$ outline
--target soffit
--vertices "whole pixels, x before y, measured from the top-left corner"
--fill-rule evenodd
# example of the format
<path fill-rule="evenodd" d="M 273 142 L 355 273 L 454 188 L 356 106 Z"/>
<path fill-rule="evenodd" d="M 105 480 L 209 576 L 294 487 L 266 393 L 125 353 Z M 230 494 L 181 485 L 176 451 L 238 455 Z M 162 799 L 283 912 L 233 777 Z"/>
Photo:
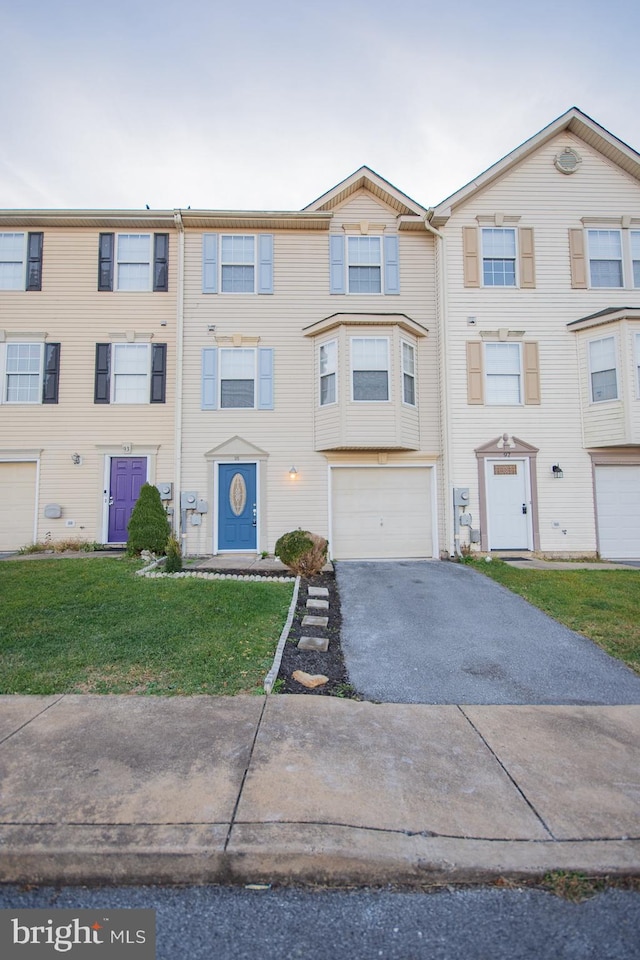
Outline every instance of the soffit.
<path fill-rule="evenodd" d="M 0 210 L 0 227 L 25 228 L 72 227 L 101 228 L 114 229 L 118 228 L 147 230 L 152 229 L 168 230 L 175 226 L 174 211 L 156 211 L 58 210 Z"/>
<path fill-rule="evenodd" d="M 577 331 L 599 326 L 604 325 L 626 319 L 640 320 L 640 307 L 611 307 L 577 320 L 567 324 L 567 327 L 573 331 Z"/>
<path fill-rule="evenodd" d="M 304 328 L 303 332 L 305 336 L 312 337 L 325 333 L 340 326 L 392 326 L 396 325 L 417 337 L 428 337 L 429 330 L 406 315 L 397 313 L 336 313 Z"/>

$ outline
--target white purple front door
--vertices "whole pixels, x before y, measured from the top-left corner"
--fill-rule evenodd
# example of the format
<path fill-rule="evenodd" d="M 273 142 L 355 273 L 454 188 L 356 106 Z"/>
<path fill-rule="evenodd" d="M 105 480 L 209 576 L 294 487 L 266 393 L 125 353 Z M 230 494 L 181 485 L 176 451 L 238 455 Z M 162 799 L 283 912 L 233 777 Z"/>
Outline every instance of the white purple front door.
<path fill-rule="evenodd" d="M 147 478 L 147 457 L 113 457 L 111 461 L 109 494 L 108 543 L 119 543 L 126 542 L 128 538 L 127 525 L 141 489 Z"/>

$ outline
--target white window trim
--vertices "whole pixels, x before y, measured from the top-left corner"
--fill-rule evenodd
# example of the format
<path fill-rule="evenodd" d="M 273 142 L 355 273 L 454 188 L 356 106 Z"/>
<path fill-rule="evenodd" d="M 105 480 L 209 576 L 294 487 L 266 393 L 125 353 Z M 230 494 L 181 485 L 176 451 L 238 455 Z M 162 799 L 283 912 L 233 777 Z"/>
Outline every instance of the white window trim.
<path fill-rule="evenodd" d="M 136 343 L 113 341 L 111 343 L 111 357 L 110 386 L 109 403 L 121 406 L 141 406 L 150 404 L 151 382 L 152 348 L 151 343 Z M 116 352 L 116 348 L 123 346 L 127 347 L 136 346 L 145 346 L 147 355 L 145 376 L 146 378 L 146 393 L 144 401 L 122 401 L 116 399 L 116 363 L 115 358 Z"/>
<path fill-rule="evenodd" d="M 635 346 L 635 358 L 636 380 L 636 398 L 640 401 L 640 332 L 636 332 L 634 336 Z"/>
<path fill-rule="evenodd" d="M 391 362 L 390 339 L 388 336 L 363 335 L 350 337 L 350 393 L 351 401 L 358 404 L 365 403 L 372 403 L 379 404 L 392 402 L 391 375 Z M 386 342 L 387 362 L 386 372 L 387 374 L 387 399 L 373 400 L 359 400 L 354 397 L 354 372 L 356 372 L 353 362 L 353 340 L 378 340 Z"/>
<path fill-rule="evenodd" d="M 602 336 L 590 338 L 587 342 L 587 359 L 590 403 L 600 405 L 610 403 L 616 403 L 620 401 L 620 362 L 618 340 L 617 336 L 613 334 L 607 334 L 606 336 Z M 593 395 L 593 381 L 592 376 L 594 372 L 602 372 L 600 371 L 593 371 L 591 361 L 591 344 L 609 339 L 614 341 L 615 364 L 614 368 L 616 376 L 616 397 L 600 400 L 595 399 Z"/>
<path fill-rule="evenodd" d="M 113 287 L 116 292 L 131 294 L 151 292 L 153 288 L 154 244 L 154 234 L 145 232 L 135 233 L 117 233 L 115 239 L 114 270 Z M 146 262 L 148 267 L 147 284 L 144 289 L 127 289 L 120 287 L 119 278 L 119 269 L 121 261 L 119 256 L 120 242 L 120 237 L 147 237 L 149 241 L 149 261 L 135 261 L 142 264 Z M 132 261 L 122 261 L 123 264 Z"/>
<path fill-rule="evenodd" d="M 258 253 L 258 235 L 250 233 L 220 233 L 218 240 L 218 289 L 221 294 L 232 296 L 249 296 L 256 293 L 257 285 L 258 265 L 257 261 Z M 223 289 L 223 266 L 249 266 L 251 265 L 253 269 L 253 289 L 250 291 L 232 291 Z M 223 240 L 226 238 L 241 238 L 246 239 L 251 238 L 253 243 L 253 260 L 252 264 L 227 261 L 223 261 Z"/>
<path fill-rule="evenodd" d="M 401 381 L 401 395 L 403 404 L 413 409 L 417 407 L 417 353 L 415 344 L 405 339 L 400 339 L 400 359 Z M 405 373 L 413 378 L 413 385 L 414 401 L 410 402 L 405 399 L 404 381 Z M 413 355 L 413 372 L 411 373 L 405 370 L 404 361 L 404 345 L 408 346 L 411 350 Z"/>
<path fill-rule="evenodd" d="M 336 338 L 322 343 L 318 345 L 318 388 L 319 392 L 318 399 L 318 403 L 319 407 L 324 408 L 333 406 L 337 404 L 339 399 L 338 356 L 338 342 Z M 322 390 L 321 388 L 323 376 L 330 376 L 332 373 L 334 377 L 335 393 L 335 399 L 324 403 L 322 401 Z M 332 370 L 328 370 L 326 374 L 322 374 L 321 369 L 321 355 L 322 349 L 334 345 L 334 364 Z"/>
<path fill-rule="evenodd" d="M 43 377 L 44 375 L 44 349 L 45 345 L 43 341 L 39 341 L 22 339 L 16 339 L 0 343 L 0 382 L 1 386 L 0 395 L 0 404 L 6 404 L 12 406 L 22 406 L 26 405 L 33 406 L 42 404 Z M 38 377 L 38 400 L 7 400 L 8 382 L 8 373 L 6 368 L 7 350 L 8 346 L 28 345 L 30 346 L 37 345 L 40 347 L 40 363 Z"/>
<path fill-rule="evenodd" d="M 24 291 L 26 287 L 27 277 L 28 240 L 28 232 L 20 230 L 2 230 L 0 235 L 14 235 L 12 236 L 22 235 L 22 256 L 20 261 L 13 261 L 3 260 L 2 263 L 8 263 L 21 262 L 21 280 L 19 286 L 4 287 L 0 287 L 0 291 Z"/>
<path fill-rule="evenodd" d="M 636 229 L 628 230 L 629 236 L 628 246 L 629 254 L 629 276 L 632 289 L 640 289 L 640 282 L 636 285 L 634 281 L 634 270 L 633 268 L 634 262 L 640 262 L 640 254 L 636 260 L 634 260 L 632 248 L 632 236 L 637 234 L 639 245 L 640 243 L 640 230 Z M 624 235 L 623 237 L 623 254 L 624 252 Z"/>
<path fill-rule="evenodd" d="M 513 290 L 520 288 L 519 262 L 518 229 L 512 226 L 485 226 L 480 227 L 481 242 L 480 261 L 480 279 L 482 287 L 488 289 L 509 289 Z M 505 231 L 511 231 L 514 236 L 514 284 L 485 284 L 484 275 L 484 265 L 485 259 L 491 260 L 496 258 L 485 257 L 484 248 L 485 231 L 489 230 L 494 231 L 498 230 Z M 512 258 L 500 258 L 504 260 L 509 260 Z"/>
<path fill-rule="evenodd" d="M 359 297 L 366 296 L 372 296 L 377 297 L 385 294 L 385 271 L 383 234 L 370 234 L 354 236 L 347 235 L 345 239 L 345 288 L 348 295 Z M 350 277 L 349 270 L 350 266 L 367 266 L 378 267 L 380 271 L 380 292 L 360 291 L 351 291 L 350 286 Z M 349 239 L 360 239 L 363 237 L 378 240 L 379 258 L 378 264 L 351 264 L 349 256 Z"/>
<path fill-rule="evenodd" d="M 484 387 L 484 405 L 493 407 L 504 406 L 511 407 L 524 406 L 524 388 L 523 365 L 523 350 L 521 342 L 511 342 L 505 343 L 494 341 L 488 341 L 483 344 L 483 365 Z M 489 377 L 499 376 L 500 375 L 488 373 L 487 354 L 487 346 L 496 344 L 504 346 L 514 346 L 518 347 L 519 359 L 519 369 L 518 373 L 519 383 L 519 399 L 517 403 L 510 403 L 499 401 L 490 400 Z"/>
<path fill-rule="evenodd" d="M 218 357 L 219 365 L 217 389 L 218 393 L 217 401 L 219 410 L 233 411 L 252 410 L 257 409 L 258 401 L 258 352 L 256 348 L 246 347 L 220 347 Z M 236 407 L 222 406 L 222 386 L 223 380 L 234 379 L 240 378 L 233 378 L 223 377 L 223 355 L 230 353 L 237 352 L 238 348 L 244 351 L 251 351 L 253 355 L 253 405 L 249 407 L 242 406 Z"/>
<path fill-rule="evenodd" d="M 585 231 L 586 235 L 585 240 L 586 257 L 589 280 L 589 288 L 600 290 L 616 290 L 625 289 L 626 285 L 626 280 L 629 275 L 629 264 L 627 261 L 630 257 L 630 241 L 624 237 L 630 232 L 614 227 L 601 226 L 603 227 L 587 227 Z M 621 265 L 621 275 L 622 283 L 618 286 L 594 286 L 592 279 L 592 272 L 591 265 L 592 261 L 598 258 L 591 258 L 591 248 L 590 233 L 601 232 L 604 231 L 619 234 L 621 251 L 620 261 Z"/>

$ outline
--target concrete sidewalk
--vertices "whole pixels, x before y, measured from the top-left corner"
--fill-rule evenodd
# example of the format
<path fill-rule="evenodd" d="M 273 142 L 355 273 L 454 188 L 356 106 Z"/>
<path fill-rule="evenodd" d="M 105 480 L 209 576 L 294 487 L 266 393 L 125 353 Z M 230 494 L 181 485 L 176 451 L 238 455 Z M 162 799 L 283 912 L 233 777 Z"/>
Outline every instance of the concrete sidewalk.
<path fill-rule="evenodd" d="M 40 883 L 143 882 L 313 882 L 370 884 L 473 881 L 537 876 L 556 869 L 611 875 L 640 873 L 640 706 L 478 706 L 378 704 L 314 696 L 156 698 L 152 697 L 71 695 L 46 697 L 0 696 L 0 881 Z"/>

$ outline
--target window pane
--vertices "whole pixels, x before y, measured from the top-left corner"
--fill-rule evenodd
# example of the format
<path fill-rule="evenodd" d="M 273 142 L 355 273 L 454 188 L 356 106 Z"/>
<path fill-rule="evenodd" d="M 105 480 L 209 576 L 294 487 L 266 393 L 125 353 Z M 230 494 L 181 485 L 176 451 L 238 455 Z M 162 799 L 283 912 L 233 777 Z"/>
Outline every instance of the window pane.
<path fill-rule="evenodd" d="M 118 264 L 118 275 L 117 284 L 118 290 L 125 291 L 142 291 L 150 289 L 150 268 L 148 263 L 126 263 L 122 264 Z"/>
<path fill-rule="evenodd" d="M 41 388 L 40 373 L 41 368 L 42 348 L 41 344 L 8 344 L 6 350 L 6 400 L 9 402 L 36 403 L 40 401 Z"/>
<path fill-rule="evenodd" d="M 415 382 L 414 377 L 406 373 L 403 376 L 403 399 L 406 404 L 415 405 Z"/>
<path fill-rule="evenodd" d="M 415 352 L 413 347 L 409 344 L 403 342 L 402 346 L 403 368 L 406 373 L 413 375 L 415 372 Z"/>
<path fill-rule="evenodd" d="M 380 338 L 352 338 L 351 344 L 352 354 L 352 365 L 354 369 L 381 370 L 388 370 L 388 340 Z"/>
<path fill-rule="evenodd" d="M 221 243 L 221 259 L 224 264 L 249 264 L 253 265 L 255 261 L 254 252 L 254 236 L 227 236 L 222 236 Z"/>
<path fill-rule="evenodd" d="M 144 344 L 114 344 L 114 372 L 117 374 L 139 374 L 146 375 L 147 371 L 148 355 L 148 345 Z"/>
<path fill-rule="evenodd" d="M 591 287 L 622 287 L 622 261 L 591 260 L 590 264 L 591 282 Z"/>
<path fill-rule="evenodd" d="M 34 373 L 39 374 L 42 349 L 40 344 L 7 344 L 6 365 L 7 373 Z"/>
<path fill-rule="evenodd" d="M 136 235 L 118 235 L 118 253 L 117 258 L 119 263 L 133 263 L 137 264 L 150 262 L 151 239 L 149 234 L 140 234 Z"/>
<path fill-rule="evenodd" d="M 24 268 L 22 262 L 0 262 L 0 289 L 11 290 L 23 289 L 24 284 Z"/>
<path fill-rule="evenodd" d="M 24 233 L 0 233 L 0 261 L 22 261 L 24 256 L 25 244 L 25 237 Z"/>
<path fill-rule="evenodd" d="M 13 374 L 7 374 L 7 402 L 38 402 L 40 398 L 39 381 L 39 375 Z"/>
<path fill-rule="evenodd" d="M 622 253 L 620 232 L 615 230 L 588 230 L 589 244 L 590 259 L 600 259 L 604 260 L 621 259 Z"/>
<path fill-rule="evenodd" d="M 608 337 L 590 342 L 589 346 L 591 371 L 594 372 L 611 369 L 616 367 L 616 358 L 615 341 L 613 337 Z"/>
<path fill-rule="evenodd" d="M 488 375 L 486 381 L 486 400 L 487 404 L 508 404 L 512 405 L 520 403 L 520 377 L 513 375 Z"/>
<path fill-rule="evenodd" d="M 243 293 L 254 293 L 254 266 L 234 266 L 222 265 L 222 292 Z"/>
<path fill-rule="evenodd" d="M 633 260 L 633 279 L 634 287 L 640 287 L 640 260 Z"/>
<path fill-rule="evenodd" d="M 518 344 L 498 343 L 486 343 L 485 348 L 486 370 L 488 374 L 520 374 L 520 348 Z"/>
<path fill-rule="evenodd" d="M 372 267 L 350 266 L 348 271 L 349 277 L 349 293 L 381 293 L 381 271 L 380 267 Z"/>
<path fill-rule="evenodd" d="M 325 376 L 321 376 L 320 381 L 320 404 L 324 405 L 336 402 L 336 377 L 334 373 Z"/>
<path fill-rule="evenodd" d="M 593 401 L 597 402 L 614 399 L 617 399 L 617 378 L 615 369 L 592 372 L 592 389 Z"/>
<path fill-rule="evenodd" d="M 114 403 L 135 403 L 140 404 L 149 402 L 149 390 L 146 375 L 130 374 L 116 374 L 114 377 Z"/>
<path fill-rule="evenodd" d="M 375 400 L 388 400 L 388 376 L 386 371 L 372 370 L 355 370 L 353 374 L 353 382 L 354 400 L 370 401 Z"/>
<path fill-rule="evenodd" d="M 380 252 L 380 237 L 348 237 L 348 257 L 350 265 L 380 265 L 381 261 Z"/>
<path fill-rule="evenodd" d="M 249 380 L 233 379 L 231 380 L 221 380 L 221 408 L 254 408 L 254 379 Z"/>
<path fill-rule="evenodd" d="M 255 351 L 252 349 L 241 349 L 225 349 L 221 350 L 221 377 L 224 379 L 249 379 L 253 380 L 255 372 Z"/>
<path fill-rule="evenodd" d="M 515 286 L 515 260 L 489 260 L 485 259 L 483 262 L 483 281 L 485 286 Z"/>
<path fill-rule="evenodd" d="M 320 347 L 320 374 L 324 375 L 335 370 L 336 364 L 336 346 L 335 342 L 331 342 Z"/>
<path fill-rule="evenodd" d="M 482 232 L 483 242 L 483 257 L 487 258 L 510 259 L 515 259 L 516 252 L 515 243 L 515 229 L 489 228 L 484 228 Z"/>

